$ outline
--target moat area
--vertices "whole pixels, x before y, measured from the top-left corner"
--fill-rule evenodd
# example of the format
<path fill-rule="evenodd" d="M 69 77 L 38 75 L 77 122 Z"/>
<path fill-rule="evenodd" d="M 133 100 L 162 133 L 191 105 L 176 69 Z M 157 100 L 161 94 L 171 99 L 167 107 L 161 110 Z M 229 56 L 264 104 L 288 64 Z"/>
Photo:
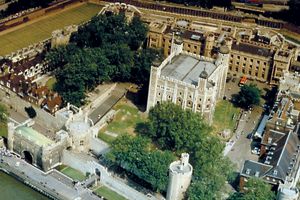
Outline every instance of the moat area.
<path fill-rule="evenodd" d="M 0 200 L 10 199 L 19 200 L 46 200 L 50 199 L 46 197 L 39 193 L 12 177 L 0 171 L 0 191 L 1 197 L 0 195 Z"/>

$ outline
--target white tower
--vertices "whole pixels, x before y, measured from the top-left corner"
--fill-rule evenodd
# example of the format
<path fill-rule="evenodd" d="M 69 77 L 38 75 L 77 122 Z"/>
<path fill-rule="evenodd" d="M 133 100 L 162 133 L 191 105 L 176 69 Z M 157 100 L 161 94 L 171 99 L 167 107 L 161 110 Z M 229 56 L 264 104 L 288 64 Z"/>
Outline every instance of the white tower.
<path fill-rule="evenodd" d="M 230 49 L 226 46 L 221 46 L 219 51 L 217 59 L 215 63 L 217 66 L 221 68 L 220 73 L 222 74 L 220 79 L 218 81 L 218 88 L 219 86 L 218 93 L 218 99 L 224 98 L 223 97 L 225 93 L 225 87 L 227 75 L 229 65 Z"/>
<path fill-rule="evenodd" d="M 180 155 L 182 156 L 180 161 L 175 161 L 170 164 L 169 171 L 169 181 L 167 193 L 167 200 L 181 200 L 184 198 L 184 194 L 189 186 L 191 181 L 193 168 L 189 162 L 189 155 L 188 153 L 184 153 Z"/>

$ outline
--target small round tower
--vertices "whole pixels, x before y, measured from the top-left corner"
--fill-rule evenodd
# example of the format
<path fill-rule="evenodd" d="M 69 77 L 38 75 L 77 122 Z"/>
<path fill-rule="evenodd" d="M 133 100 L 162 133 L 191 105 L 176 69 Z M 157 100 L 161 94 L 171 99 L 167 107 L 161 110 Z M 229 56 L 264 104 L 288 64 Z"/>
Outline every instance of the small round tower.
<path fill-rule="evenodd" d="M 180 200 L 184 198 L 184 194 L 189 186 L 191 181 L 192 176 L 193 168 L 189 162 L 189 155 L 188 153 L 185 153 L 181 154 L 181 160 L 172 162 L 170 165 L 169 170 L 169 181 L 166 200 Z"/>

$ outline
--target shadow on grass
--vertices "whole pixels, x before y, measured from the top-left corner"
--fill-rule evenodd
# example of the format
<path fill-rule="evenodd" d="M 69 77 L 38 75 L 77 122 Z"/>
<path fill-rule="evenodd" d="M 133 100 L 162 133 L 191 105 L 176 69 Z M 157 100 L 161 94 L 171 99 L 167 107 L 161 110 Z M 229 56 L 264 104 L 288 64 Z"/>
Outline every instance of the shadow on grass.
<path fill-rule="evenodd" d="M 135 131 L 137 133 L 144 136 L 148 136 L 149 134 L 149 126 L 147 122 L 140 122 L 136 124 Z"/>

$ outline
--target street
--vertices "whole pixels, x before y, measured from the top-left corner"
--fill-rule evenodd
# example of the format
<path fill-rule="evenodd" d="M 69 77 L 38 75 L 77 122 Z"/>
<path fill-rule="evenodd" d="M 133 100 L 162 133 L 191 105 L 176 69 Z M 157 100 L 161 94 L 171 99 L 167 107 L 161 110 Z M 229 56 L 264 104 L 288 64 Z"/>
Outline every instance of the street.
<path fill-rule="evenodd" d="M 258 161 L 258 156 L 251 153 L 251 151 L 254 147 L 252 140 L 247 138 L 247 135 L 254 132 L 259 124 L 260 120 L 263 110 L 261 106 L 255 106 L 252 111 L 243 111 L 237 128 L 235 132 L 230 140 L 226 145 L 224 152 L 224 155 L 228 156 L 228 157 L 236 166 L 236 171 L 239 172 L 245 160 L 253 160 Z M 236 78 L 235 81 L 230 80 L 226 85 L 226 92 L 225 92 L 227 99 L 231 99 L 233 95 L 238 93 L 240 89 L 239 85 L 238 87 L 239 78 Z M 262 83 L 251 81 L 247 81 L 255 84 L 262 90 L 268 86 L 264 83 Z"/>

